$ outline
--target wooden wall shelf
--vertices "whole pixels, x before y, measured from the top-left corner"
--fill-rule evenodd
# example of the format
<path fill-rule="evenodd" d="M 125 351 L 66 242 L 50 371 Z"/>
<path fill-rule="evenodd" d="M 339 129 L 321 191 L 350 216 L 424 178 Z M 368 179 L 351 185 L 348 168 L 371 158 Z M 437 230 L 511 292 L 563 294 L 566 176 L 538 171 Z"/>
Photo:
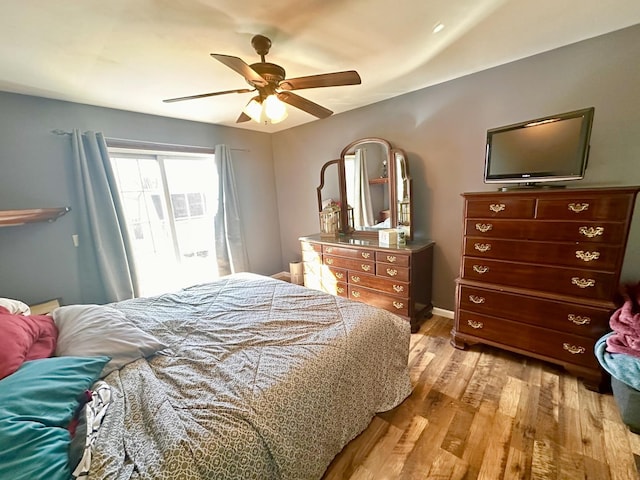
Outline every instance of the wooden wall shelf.
<path fill-rule="evenodd" d="M 377 178 L 370 178 L 369 180 L 369 184 L 387 184 L 389 179 L 387 178 L 389 177 L 381 177 Z"/>
<path fill-rule="evenodd" d="M 0 227 L 14 226 L 21 225 L 28 223 L 42 222 L 46 221 L 51 222 L 64 215 L 71 210 L 70 207 L 60 207 L 56 208 L 44 208 L 34 209 L 12 210 L 4 210 L 0 211 Z"/>

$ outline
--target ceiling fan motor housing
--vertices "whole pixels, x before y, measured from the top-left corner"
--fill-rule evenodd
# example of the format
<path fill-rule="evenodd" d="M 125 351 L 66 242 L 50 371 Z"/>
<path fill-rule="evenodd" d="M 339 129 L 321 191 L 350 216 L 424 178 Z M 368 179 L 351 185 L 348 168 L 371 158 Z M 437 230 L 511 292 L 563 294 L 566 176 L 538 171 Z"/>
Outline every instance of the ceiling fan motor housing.
<path fill-rule="evenodd" d="M 285 70 L 278 65 L 266 62 L 262 62 L 253 64 L 249 66 L 269 83 L 264 87 L 253 85 L 250 81 L 249 83 L 256 87 L 264 96 L 275 93 L 275 90 L 279 83 L 285 78 L 286 74 Z"/>
<path fill-rule="evenodd" d="M 267 82 L 276 84 L 276 85 L 286 77 L 286 73 L 284 69 L 278 65 L 272 63 L 264 62 L 256 63 L 250 65 L 250 67 L 263 77 Z"/>

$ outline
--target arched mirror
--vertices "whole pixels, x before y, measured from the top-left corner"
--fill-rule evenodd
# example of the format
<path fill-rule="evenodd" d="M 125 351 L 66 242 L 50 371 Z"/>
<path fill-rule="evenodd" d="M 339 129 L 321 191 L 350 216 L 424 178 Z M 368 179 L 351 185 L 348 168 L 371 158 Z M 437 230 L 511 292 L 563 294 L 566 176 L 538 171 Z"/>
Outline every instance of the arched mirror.
<path fill-rule="evenodd" d="M 412 227 L 411 184 L 406 157 L 402 150 L 393 148 L 386 140 L 379 138 L 365 138 L 352 142 L 343 149 L 339 160 L 332 160 L 324 165 L 321 172 L 321 185 L 318 189 L 318 201 L 322 232 L 331 235 L 333 230 L 327 228 L 330 221 L 339 222 L 339 233 L 346 233 L 358 236 L 377 236 L 380 229 L 393 228 L 403 228 L 407 239 L 412 239 Z M 326 198 L 330 193 L 326 185 L 330 183 L 336 179 L 340 187 L 340 194 L 332 209 L 327 207 Z M 337 165 L 337 177 L 328 167 Z M 335 210 L 339 210 L 338 219 L 333 215 Z"/>

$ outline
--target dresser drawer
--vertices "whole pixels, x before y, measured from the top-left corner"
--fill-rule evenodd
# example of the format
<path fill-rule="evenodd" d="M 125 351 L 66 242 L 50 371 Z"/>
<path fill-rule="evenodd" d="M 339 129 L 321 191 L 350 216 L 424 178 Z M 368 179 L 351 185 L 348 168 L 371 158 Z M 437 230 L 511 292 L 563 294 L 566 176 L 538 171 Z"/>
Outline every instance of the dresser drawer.
<path fill-rule="evenodd" d="M 387 293 L 404 298 L 409 298 L 410 290 L 408 282 L 401 281 L 384 278 L 377 276 L 361 274 L 357 272 L 349 272 L 348 283 L 353 286 L 360 286 Z"/>
<path fill-rule="evenodd" d="M 313 252 L 322 253 L 322 245 L 316 243 L 304 241 L 302 242 L 301 243 L 301 249 L 303 253 L 306 252 Z"/>
<path fill-rule="evenodd" d="M 582 268 L 592 268 L 602 270 L 615 271 L 619 257 L 622 253 L 622 246 L 613 245 L 588 243 L 557 243 L 473 237 L 464 237 L 464 255 L 485 258 L 520 261 L 555 265 L 576 266 Z"/>
<path fill-rule="evenodd" d="M 536 218 L 543 219 L 586 220 L 616 220 L 625 221 L 632 206 L 632 196 L 628 195 L 587 196 L 583 197 L 576 195 L 575 197 L 564 199 L 545 199 L 543 198 L 538 200 Z"/>
<path fill-rule="evenodd" d="M 376 265 L 376 276 L 391 278 L 403 282 L 408 282 L 410 278 L 410 268 L 404 267 L 400 267 L 395 265 L 380 263 Z"/>
<path fill-rule="evenodd" d="M 613 309 L 594 307 L 539 298 L 468 286 L 459 285 L 459 308 L 470 312 L 508 319 L 516 319 L 529 324 L 559 331 L 597 339 L 608 331 L 609 319 Z"/>
<path fill-rule="evenodd" d="M 325 291 L 323 286 L 322 277 L 321 275 L 309 272 L 305 269 L 304 276 L 303 274 L 304 280 L 304 285 L 305 287 L 317 290 Z"/>
<path fill-rule="evenodd" d="M 344 297 L 348 297 L 348 290 L 346 282 L 341 282 L 337 281 L 333 278 L 323 276 L 321 279 L 321 290 L 328 293 Z"/>
<path fill-rule="evenodd" d="M 499 238 L 525 240 L 558 241 L 591 242 L 616 244 L 622 244 L 626 234 L 625 224 L 614 222 L 592 222 L 540 221 L 500 220 L 467 219 L 465 223 L 465 235 L 490 238 Z"/>
<path fill-rule="evenodd" d="M 361 301 L 366 303 L 403 316 L 409 316 L 409 301 L 405 298 L 397 297 L 383 294 L 377 291 L 354 285 L 349 284 L 349 298 L 353 300 Z"/>
<path fill-rule="evenodd" d="M 302 254 L 302 258 L 303 262 L 307 263 L 311 263 L 313 262 L 318 263 L 322 263 L 322 253 L 321 253 L 314 251 L 304 251 L 303 249 Z"/>
<path fill-rule="evenodd" d="M 326 278 L 331 279 L 334 281 L 347 283 L 347 270 L 341 268 L 331 267 L 325 265 L 322 269 L 322 275 Z"/>
<path fill-rule="evenodd" d="M 549 330 L 539 327 L 465 311 L 460 311 L 457 320 L 457 329 L 464 334 L 477 336 L 487 340 L 555 359 L 561 361 L 591 368 L 599 368 L 594 352 L 596 339 Z"/>
<path fill-rule="evenodd" d="M 532 264 L 492 260 L 464 256 L 462 278 L 485 282 L 491 284 L 505 285 L 573 296 L 606 300 L 612 298 L 616 288 L 616 275 L 612 273 L 574 269 L 570 268 L 543 266 Z"/>
<path fill-rule="evenodd" d="M 375 260 L 375 253 L 374 251 L 356 248 L 342 247 L 338 247 L 331 245 L 323 245 L 323 253 L 329 255 L 349 258 L 371 260 Z"/>
<path fill-rule="evenodd" d="M 496 198 L 470 199 L 466 201 L 466 216 L 477 218 L 525 218 L 523 219 L 533 218 L 535 209 L 535 198 L 510 198 L 498 197 Z"/>
<path fill-rule="evenodd" d="M 326 291 L 331 294 L 346 298 L 348 298 L 348 287 L 347 283 L 343 282 L 337 282 L 333 285 L 331 285 L 329 289 L 325 290 Z"/>
<path fill-rule="evenodd" d="M 314 275 L 321 276 L 322 274 L 323 267 L 320 261 L 304 261 L 303 264 L 303 272 L 305 275 L 308 274 Z"/>
<path fill-rule="evenodd" d="M 386 263 L 406 267 L 410 266 L 410 256 L 405 254 L 399 254 L 394 252 L 376 251 L 376 262 L 381 263 Z"/>
<path fill-rule="evenodd" d="M 362 260 L 339 257 L 331 255 L 323 255 L 323 263 L 331 267 L 335 267 L 373 274 L 375 273 L 375 262 L 371 260 Z"/>

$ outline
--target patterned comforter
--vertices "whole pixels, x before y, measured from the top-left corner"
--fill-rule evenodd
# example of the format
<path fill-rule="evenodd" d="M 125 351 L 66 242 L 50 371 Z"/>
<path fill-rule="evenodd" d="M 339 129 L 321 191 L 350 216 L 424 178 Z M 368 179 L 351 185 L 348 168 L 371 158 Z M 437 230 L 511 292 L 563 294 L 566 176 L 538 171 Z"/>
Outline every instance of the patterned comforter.
<path fill-rule="evenodd" d="M 238 273 L 209 284 L 197 285 L 172 294 L 111 304 L 137 326 L 171 347 L 154 356 L 133 362 L 105 377 L 113 392 L 113 400 L 100 431 L 92 459 L 90 479 L 319 479 L 341 448 L 366 428 L 375 413 L 393 408 L 407 397 L 411 390 L 407 365 L 410 330 L 409 323 L 383 310 L 266 277 Z"/>

